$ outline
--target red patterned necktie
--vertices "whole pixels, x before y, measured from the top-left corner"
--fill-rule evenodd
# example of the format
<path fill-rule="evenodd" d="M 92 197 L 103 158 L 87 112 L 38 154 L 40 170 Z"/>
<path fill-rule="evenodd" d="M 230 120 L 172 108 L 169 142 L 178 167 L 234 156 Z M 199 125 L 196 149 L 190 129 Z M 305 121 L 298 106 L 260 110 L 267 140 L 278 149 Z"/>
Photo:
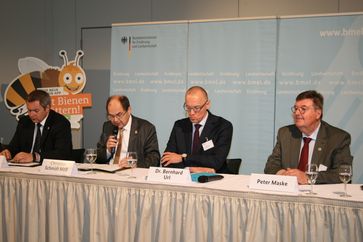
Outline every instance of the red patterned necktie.
<path fill-rule="evenodd" d="M 200 145 L 199 129 L 201 126 L 200 124 L 196 124 L 194 125 L 195 129 L 193 139 L 192 154 L 194 154 L 198 153 L 198 152 Z"/>
<path fill-rule="evenodd" d="M 303 148 L 302 148 L 299 162 L 298 169 L 304 172 L 306 171 L 306 167 L 308 163 L 309 151 L 309 144 L 312 139 L 307 137 L 305 137 L 303 138 L 304 142 Z"/>

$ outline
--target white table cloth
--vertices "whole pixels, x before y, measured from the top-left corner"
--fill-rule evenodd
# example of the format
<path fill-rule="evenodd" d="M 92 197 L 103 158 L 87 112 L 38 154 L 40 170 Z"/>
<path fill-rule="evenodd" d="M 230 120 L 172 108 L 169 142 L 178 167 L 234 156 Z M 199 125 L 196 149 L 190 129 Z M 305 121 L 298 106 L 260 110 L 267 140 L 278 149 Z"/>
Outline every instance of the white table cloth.
<path fill-rule="evenodd" d="M 199 242 L 204 241 L 327 241 L 363 241 L 363 192 L 358 184 L 348 184 L 348 191 L 353 197 L 342 199 L 339 195 L 343 190 L 343 184 L 314 186 L 314 191 L 319 194 L 315 196 L 306 195 L 307 186 L 300 186 L 301 192 L 296 196 L 266 192 L 251 191 L 248 187 L 248 175 L 225 175 L 224 179 L 209 183 L 171 184 L 152 183 L 145 180 L 147 169 L 135 169 L 136 179 L 130 179 L 119 174 L 128 174 L 129 170 L 114 174 L 103 173 L 91 174 L 80 173 L 76 176 L 70 177 L 41 174 L 38 167 L 30 168 L 11 167 L 0 169 L 0 199 L 1 203 L 0 216 L 2 220 L 0 231 L 0 241 L 32 241 L 36 242 L 49 241 L 53 242 L 62 241 L 169 241 Z"/>

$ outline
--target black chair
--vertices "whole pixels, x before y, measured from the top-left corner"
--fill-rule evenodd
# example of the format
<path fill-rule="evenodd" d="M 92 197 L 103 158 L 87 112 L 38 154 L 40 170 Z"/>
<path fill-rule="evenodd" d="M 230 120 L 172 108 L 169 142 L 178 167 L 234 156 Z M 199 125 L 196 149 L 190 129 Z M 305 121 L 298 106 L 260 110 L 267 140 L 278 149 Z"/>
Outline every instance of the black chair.
<path fill-rule="evenodd" d="M 72 155 L 72 160 L 76 162 L 77 163 L 83 163 L 84 159 L 84 155 L 85 149 L 83 148 L 79 148 L 81 149 L 73 149 L 72 152 L 71 157 Z"/>
<path fill-rule="evenodd" d="M 0 145 L 0 152 L 6 149 L 7 149 L 8 145 L 1 142 Z"/>
<path fill-rule="evenodd" d="M 227 167 L 231 175 L 232 174 L 239 174 L 240 164 L 241 166 L 242 160 L 243 159 L 238 158 L 234 158 L 232 159 L 226 159 Z"/>

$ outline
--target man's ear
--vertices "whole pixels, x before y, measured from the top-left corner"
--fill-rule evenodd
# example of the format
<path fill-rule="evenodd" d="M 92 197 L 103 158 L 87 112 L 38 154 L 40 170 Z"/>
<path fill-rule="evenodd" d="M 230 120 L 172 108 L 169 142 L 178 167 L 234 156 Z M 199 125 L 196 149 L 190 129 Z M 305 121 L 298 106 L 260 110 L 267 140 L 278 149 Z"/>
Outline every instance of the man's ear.
<path fill-rule="evenodd" d="M 320 109 L 317 110 L 317 115 L 318 115 L 317 119 L 321 119 L 322 115 L 322 110 Z"/>
<path fill-rule="evenodd" d="M 211 104 L 211 100 L 208 100 L 206 104 L 206 109 L 208 109 L 209 111 Z"/>

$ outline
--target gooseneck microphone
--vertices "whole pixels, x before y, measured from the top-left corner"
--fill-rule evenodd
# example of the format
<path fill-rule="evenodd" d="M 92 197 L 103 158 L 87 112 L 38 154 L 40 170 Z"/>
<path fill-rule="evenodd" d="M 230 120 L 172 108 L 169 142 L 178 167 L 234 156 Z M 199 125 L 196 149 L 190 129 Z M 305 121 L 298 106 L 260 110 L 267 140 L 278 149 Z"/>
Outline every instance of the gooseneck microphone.
<path fill-rule="evenodd" d="M 115 138 L 116 139 L 117 139 L 118 131 L 118 127 L 117 126 L 113 126 L 112 134 Z M 115 151 L 115 147 L 114 146 L 111 150 L 111 157 L 114 155 Z"/>
<path fill-rule="evenodd" d="M 202 175 L 198 177 L 198 182 L 203 183 L 213 181 L 219 180 L 224 178 L 224 176 L 220 175 L 212 175 L 210 176 Z"/>

